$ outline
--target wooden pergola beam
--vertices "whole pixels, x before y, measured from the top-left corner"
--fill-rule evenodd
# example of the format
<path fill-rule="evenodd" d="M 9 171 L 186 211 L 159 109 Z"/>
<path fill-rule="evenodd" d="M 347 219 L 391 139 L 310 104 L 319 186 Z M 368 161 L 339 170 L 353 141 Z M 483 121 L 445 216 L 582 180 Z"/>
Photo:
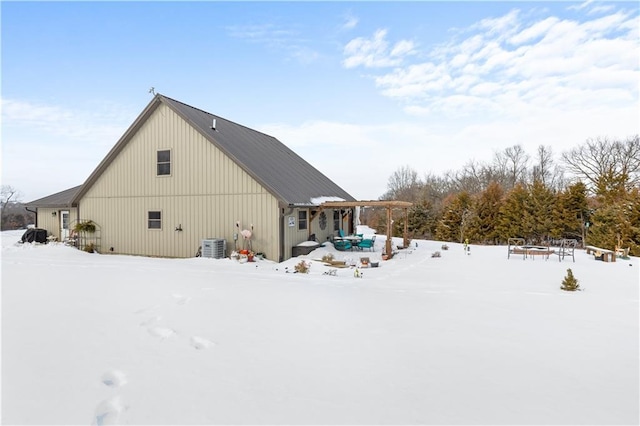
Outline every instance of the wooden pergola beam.
<path fill-rule="evenodd" d="M 319 206 L 320 210 L 324 208 L 342 208 L 365 207 L 383 207 L 387 209 L 387 238 L 385 244 L 385 253 L 390 256 L 392 252 L 391 240 L 392 238 L 392 210 L 395 208 L 401 208 L 404 210 L 405 220 L 403 234 L 403 244 L 406 248 L 408 244 L 408 208 L 414 205 L 410 202 L 394 200 L 370 200 L 368 201 L 328 201 L 323 203 Z"/>

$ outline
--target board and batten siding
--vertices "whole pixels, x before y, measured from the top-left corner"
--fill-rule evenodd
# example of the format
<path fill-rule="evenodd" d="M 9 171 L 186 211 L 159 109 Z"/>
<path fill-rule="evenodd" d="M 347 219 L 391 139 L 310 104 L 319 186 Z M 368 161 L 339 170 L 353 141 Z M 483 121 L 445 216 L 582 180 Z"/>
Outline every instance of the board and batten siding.
<path fill-rule="evenodd" d="M 69 223 L 70 231 L 74 227 L 78 219 L 77 210 L 74 206 L 69 208 L 37 208 L 37 226 L 38 228 L 47 230 L 48 235 L 57 237 L 58 241 L 62 241 L 61 228 L 61 211 L 69 211 Z M 54 212 L 56 216 L 52 216 Z"/>
<path fill-rule="evenodd" d="M 233 236 L 239 232 L 235 222 L 240 221 L 241 229 L 247 229 L 253 224 L 252 246 L 254 251 L 264 253 L 268 259 L 278 260 L 279 207 L 276 198 L 184 120 L 165 105 L 160 105 L 142 125 L 80 200 L 80 215 L 85 219 L 91 219 L 101 226 L 103 252 L 170 257 L 194 257 L 204 238 L 224 238 L 227 242 L 227 256 L 235 247 Z M 156 176 L 157 150 L 171 150 L 171 174 L 167 176 Z M 160 211 L 162 215 L 162 229 L 147 229 L 148 211 Z M 242 248 L 242 237 L 238 236 L 238 248 Z"/>
<path fill-rule="evenodd" d="M 291 257 L 292 253 L 292 247 L 305 241 L 308 241 L 310 236 L 315 234 L 316 240 L 322 244 L 327 242 L 330 236 L 335 236 L 333 217 L 334 210 L 329 209 L 323 210 L 326 218 L 325 229 L 321 229 L 319 216 L 317 216 L 311 221 L 312 212 L 316 212 L 317 208 L 293 208 L 285 211 L 283 220 L 284 228 L 284 234 L 285 258 Z M 299 230 L 299 213 L 302 209 L 307 212 L 307 229 Z M 289 226 L 289 217 L 294 217 L 294 226 Z"/>

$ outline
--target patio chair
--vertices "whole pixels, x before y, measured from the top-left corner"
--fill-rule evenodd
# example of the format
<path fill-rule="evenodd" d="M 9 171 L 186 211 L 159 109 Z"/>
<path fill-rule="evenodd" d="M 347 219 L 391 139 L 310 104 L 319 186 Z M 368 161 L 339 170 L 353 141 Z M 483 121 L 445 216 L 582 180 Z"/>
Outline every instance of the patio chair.
<path fill-rule="evenodd" d="M 346 240 L 335 240 L 334 243 L 334 247 L 336 250 L 343 251 L 350 250 L 352 249 L 352 245 L 350 241 Z"/>
<path fill-rule="evenodd" d="M 338 234 L 340 238 L 344 238 L 345 236 L 344 230 L 343 229 L 339 229 L 338 232 Z"/>
<path fill-rule="evenodd" d="M 374 251 L 375 237 L 374 235 L 371 239 L 364 239 L 357 243 L 357 247 L 362 250 L 366 248 L 372 250 L 370 251 Z"/>

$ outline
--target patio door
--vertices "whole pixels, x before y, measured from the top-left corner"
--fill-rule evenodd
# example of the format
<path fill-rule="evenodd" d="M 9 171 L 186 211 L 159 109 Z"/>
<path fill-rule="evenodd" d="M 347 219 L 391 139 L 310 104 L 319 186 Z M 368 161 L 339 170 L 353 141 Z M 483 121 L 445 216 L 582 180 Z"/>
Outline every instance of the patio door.
<path fill-rule="evenodd" d="M 61 211 L 60 214 L 60 240 L 63 241 L 69 237 L 69 222 L 70 212 L 68 211 Z"/>

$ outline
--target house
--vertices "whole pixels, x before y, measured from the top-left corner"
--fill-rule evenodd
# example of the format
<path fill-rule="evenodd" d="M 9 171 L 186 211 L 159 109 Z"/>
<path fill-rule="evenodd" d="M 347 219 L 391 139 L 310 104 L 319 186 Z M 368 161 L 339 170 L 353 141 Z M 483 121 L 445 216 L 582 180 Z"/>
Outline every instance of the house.
<path fill-rule="evenodd" d="M 100 233 L 97 243 L 100 252 L 163 257 L 195 257 L 204 239 L 225 239 L 228 255 L 231 250 L 240 249 L 250 244 L 254 252 L 262 252 L 268 259 L 281 261 L 290 258 L 293 247 L 314 235 L 319 242 L 325 241 L 339 228 L 351 228 L 351 210 L 318 208 L 325 201 L 355 201 L 353 197 L 298 155 L 275 138 L 162 95 L 157 94 L 92 173 L 83 185 L 28 203 L 28 207 L 37 209 L 37 225 L 63 240 L 75 223 L 89 220 L 95 223 Z M 243 230 L 250 230 L 252 234 L 250 241 L 243 238 Z"/>

